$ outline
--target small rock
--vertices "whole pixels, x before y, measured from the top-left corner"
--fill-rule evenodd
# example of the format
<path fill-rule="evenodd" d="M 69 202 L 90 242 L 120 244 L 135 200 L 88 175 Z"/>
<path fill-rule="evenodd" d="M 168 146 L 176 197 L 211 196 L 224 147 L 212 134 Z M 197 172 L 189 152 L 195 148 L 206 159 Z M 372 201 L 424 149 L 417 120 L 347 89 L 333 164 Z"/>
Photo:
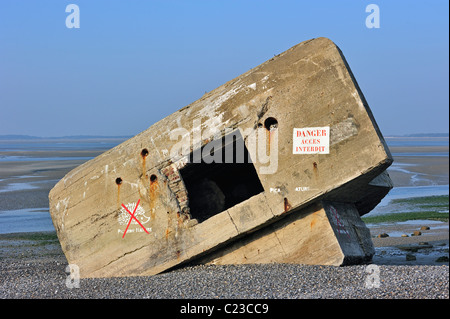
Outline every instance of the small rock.
<path fill-rule="evenodd" d="M 438 257 L 435 261 L 436 262 L 449 262 L 449 257 L 447 256 L 442 256 Z"/>
<path fill-rule="evenodd" d="M 406 261 L 414 261 L 416 260 L 416 256 L 412 254 L 407 254 L 406 257 Z"/>
<path fill-rule="evenodd" d="M 401 237 L 410 237 L 406 234 L 402 234 Z"/>
<path fill-rule="evenodd" d="M 399 245 L 401 246 L 397 246 L 397 248 L 405 251 L 413 252 L 417 252 L 419 248 L 417 246 L 413 245 Z"/>
<path fill-rule="evenodd" d="M 430 227 L 428 226 L 423 226 L 419 229 L 422 230 L 430 230 Z"/>
<path fill-rule="evenodd" d="M 419 236 L 423 234 L 419 231 L 414 231 L 412 235 L 411 233 L 411 236 Z"/>
<path fill-rule="evenodd" d="M 378 235 L 377 238 L 385 238 L 390 236 L 386 233 L 382 233 Z"/>

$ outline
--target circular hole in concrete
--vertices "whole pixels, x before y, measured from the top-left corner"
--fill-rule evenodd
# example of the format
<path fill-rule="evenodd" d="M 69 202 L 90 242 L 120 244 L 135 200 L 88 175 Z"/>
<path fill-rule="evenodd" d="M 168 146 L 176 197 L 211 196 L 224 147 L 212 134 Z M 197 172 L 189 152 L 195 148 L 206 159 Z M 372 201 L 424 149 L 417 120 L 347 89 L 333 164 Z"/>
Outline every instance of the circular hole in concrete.
<path fill-rule="evenodd" d="M 141 156 L 144 157 L 148 156 L 149 152 L 148 149 L 144 148 L 141 152 Z"/>
<path fill-rule="evenodd" d="M 264 122 L 264 127 L 269 131 L 277 128 L 278 126 L 278 122 L 275 118 L 271 117 L 268 117 Z"/>

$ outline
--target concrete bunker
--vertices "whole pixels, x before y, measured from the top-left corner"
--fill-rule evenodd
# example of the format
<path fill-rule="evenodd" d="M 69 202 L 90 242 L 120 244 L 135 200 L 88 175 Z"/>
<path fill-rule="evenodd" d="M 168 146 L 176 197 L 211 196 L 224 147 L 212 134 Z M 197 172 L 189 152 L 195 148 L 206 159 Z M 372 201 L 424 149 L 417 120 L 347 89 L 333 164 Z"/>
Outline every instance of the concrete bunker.
<path fill-rule="evenodd" d="M 49 209 L 62 248 L 69 264 L 78 264 L 82 278 L 153 275 L 196 260 L 202 263 L 225 264 L 260 263 L 293 263 L 337 266 L 369 261 L 375 252 L 369 231 L 360 217 L 375 207 L 393 186 L 386 171 L 393 159 L 363 95 L 340 49 L 329 39 L 319 38 L 303 42 L 206 94 L 200 99 L 159 121 L 143 132 L 69 172 L 49 193 Z M 300 142 L 294 132 L 322 127 L 329 129 L 328 153 L 294 152 L 294 142 Z M 117 211 L 122 205 L 142 209 L 152 218 L 144 226 L 148 231 L 124 233 L 127 226 L 118 221 Z M 266 169 L 264 157 L 260 158 L 260 145 L 276 156 L 276 170 Z M 173 131 L 189 126 L 194 126 L 190 132 L 183 131 L 182 140 L 173 139 Z M 181 152 L 173 152 L 178 146 L 183 146 Z M 257 140 L 251 132 L 256 130 Z"/>

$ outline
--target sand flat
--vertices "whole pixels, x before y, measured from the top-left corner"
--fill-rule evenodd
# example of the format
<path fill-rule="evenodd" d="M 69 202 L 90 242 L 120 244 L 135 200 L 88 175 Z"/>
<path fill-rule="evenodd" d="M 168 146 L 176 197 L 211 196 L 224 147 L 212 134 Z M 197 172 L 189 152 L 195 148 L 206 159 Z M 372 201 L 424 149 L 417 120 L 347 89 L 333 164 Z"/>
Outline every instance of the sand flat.
<path fill-rule="evenodd" d="M 449 185 L 449 159 L 448 154 L 449 150 L 449 146 L 398 146 L 389 148 L 394 155 L 394 162 L 388 170 L 390 176 L 394 183 L 394 187 L 410 186 Z"/>

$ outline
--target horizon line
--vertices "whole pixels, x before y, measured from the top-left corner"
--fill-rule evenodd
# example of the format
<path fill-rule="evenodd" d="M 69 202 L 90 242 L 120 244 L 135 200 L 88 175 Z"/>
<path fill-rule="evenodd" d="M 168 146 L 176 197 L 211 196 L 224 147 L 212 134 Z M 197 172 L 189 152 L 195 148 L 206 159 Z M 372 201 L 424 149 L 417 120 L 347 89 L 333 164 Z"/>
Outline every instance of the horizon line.
<path fill-rule="evenodd" d="M 136 135 L 75 135 L 53 136 L 39 136 L 23 134 L 0 134 L 0 140 L 14 140 L 25 139 L 30 140 L 61 139 L 113 139 L 120 139 L 131 138 Z M 448 132 L 446 133 L 422 133 L 400 134 L 392 134 L 384 135 L 385 138 L 402 137 L 449 137 L 450 133 Z"/>

